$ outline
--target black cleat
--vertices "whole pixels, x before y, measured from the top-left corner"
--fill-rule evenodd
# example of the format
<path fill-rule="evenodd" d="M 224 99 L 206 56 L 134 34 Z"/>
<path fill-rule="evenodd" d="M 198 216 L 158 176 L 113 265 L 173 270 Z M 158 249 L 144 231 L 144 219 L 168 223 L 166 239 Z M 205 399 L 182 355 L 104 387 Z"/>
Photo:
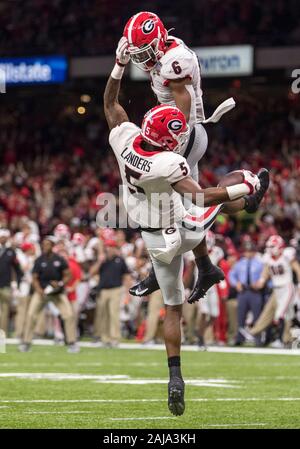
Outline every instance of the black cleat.
<path fill-rule="evenodd" d="M 153 267 L 152 267 L 148 277 L 143 280 L 138 284 L 137 284 L 129 289 L 129 293 L 134 296 L 147 296 L 156 291 L 160 289 L 159 285 L 157 281 L 155 273 Z"/>
<path fill-rule="evenodd" d="M 178 416 L 183 414 L 185 409 L 184 394 L 184 387 L 185 385 L 183 379 L 180 377 L 172 377 L 169 382 L 168 387 L 168 405 L 170 412 L 174 415 Z"/>
<path fill-rule="evenodd" d="M 195 286 L 189 298 L 188 299 L 188 303 L 192 304 L 193 303 L 204 297 L 208 290 L 214 285 L 225 279 L 224 272 L 218 267 L 213 265 L 211 269 L 207 272 L 199 270 L 198 274 L 198 278 Z"/>
<path fill-rule="evenodd" d="M 249 213 L 255 213 L 258 209 L 261 202 L 264 196 L 268 189 L 270 180 L 269 173 L 269 171 L 265 168 L 261 168 L 263 169 L 260 169 L 257 175 L 260 180 L 260 189 L 252 195 L 248 195 L 244 197 L 246 204 L 244 209 Z"/>

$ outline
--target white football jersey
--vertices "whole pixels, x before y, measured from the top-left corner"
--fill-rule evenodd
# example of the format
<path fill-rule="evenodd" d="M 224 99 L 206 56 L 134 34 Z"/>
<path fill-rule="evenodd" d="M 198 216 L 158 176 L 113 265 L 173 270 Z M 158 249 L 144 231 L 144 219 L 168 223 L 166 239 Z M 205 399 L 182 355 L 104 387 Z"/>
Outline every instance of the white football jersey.
<path fill-rule="evenodd" d="M 87 258 L 86 252 L 84 247 L 77 245 L 71 244 L 69 253 L 78 263 L 82 263 L 86 262 Z"/>
<path fill-rule="evenodd" d="M 224 257 L 224 253 L 221 247 L 217 246 L 214 246 L 210 252 L 209 251 L 209 256 L 211 260 L 214 265 L 218 265 L 218 264 Z"/>
<path fill-rule="evenodd" d="M 293 282 L 293 274 L 292 270 L 291 263 L 294 259 L 294 254 L 288 249 L 290 248 L 285 248 L 280 256 L 277 258 L 272 257 L 269 253 L 265 253 L 263 257 L 263 262 L 268 265 L 269 270 L 269 274 L 272 281 L 274 287 L 282 287 Z"/>
<path fill-rule="evenodd" d="M 152 89 L 157 97 L 159 103 L 167 104 L 172 106 L 176 106 L 171 90 L 168 86 L 169 80 L 174 80 L 188 77 L 191 81 L 192 92 L 192 103 L 189 124 L 192 128 L 197 123 L 202 122 L 205 118 L 202 97 L 201 78 L 199 62 L 196 54 L 185 45 L 183 41 L 177 38 L 170 36 L 173 42 L 168 50 L 150 72 Z"/>
<path fill-rule="evenodd" d="M 145 228 L 166 228 L 179 221 L 185 216 L 187 212 L 183 205 L 181 195 L 172 188 L 172 184 L 177 182 L 184 178 L 191 173 L 185 158 L 175 153 L 168 151 L 158 151 L 148 152 L 143 150 L 140 145 L 142 139 L 140 135 L 141 129 L 131 122 L 125 122 L 110 131 L 109 141 L 117 159 L 123 183 L 123 199 L 124 205 L 129 216 L 132 221 Z"/>

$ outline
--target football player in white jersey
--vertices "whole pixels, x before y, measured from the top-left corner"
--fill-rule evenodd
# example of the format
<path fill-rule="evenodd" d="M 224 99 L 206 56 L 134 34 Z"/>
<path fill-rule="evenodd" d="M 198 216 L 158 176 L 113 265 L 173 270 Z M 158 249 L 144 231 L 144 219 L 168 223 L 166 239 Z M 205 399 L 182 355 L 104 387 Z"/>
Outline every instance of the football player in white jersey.
<path fill-rule="evenodd" d="M 296 296 L 295 287 L 293 281 L 293 270 L 297 277 L 299 287 L 300 285 L 300 266 L 295 256 L 295 249 L 290 247 L 285 247 L 285 243 L 281 236 L 277 235 L 271 235 L 266 243 L 266 250 L 263 256 L 265 266 L 260 278 L 255 287 L 258 289 L 262 289 L 269 279 L 272 281 L 273 292 L 261 314 L 254 326 L 250 331 L 244 330 L 246 339 L 252 341 L 254 336 L 258 335 L 273 322 L 278 328 L 278 338 L 274 343 L 274 347 L 283 347 L 283 336 L 286 322 L 289 328 L 289 323 L 293 317 L 293 307 Z"/>
<path fill-rule="evenodd" d="M 199 309 L 201 313 L 199 326 L 198 333 L 198 345 L 199 349 L 203 350 L 207 349 L 204 341 L 204 335 L 206 330 L 209 326 L 213 326 L 216 319 L 220 315 L 219 300 L 219 296 L 217 286 L 213 285 L 207 292 L 204 298 L 201 298 L 199 302 Z M 209 230 L 207 233 L 207 244 L 209 255 L 214 264 L 218 264 L 224 257 L 224 252 L 220 247 L 215 245 L 215 236 L 213 232 Z M 225 280 L 221 282 L 224 282 L 226 286 Z"/>
<path fill-rule="evenodd" d="M 190 168 L 185 158 L 178 153 L 189 137 L 189 128 L 184 115 L 178 108 L 166 105 L 156 106 L 145 115 L 141 128 L 130 122 L 126 112 L 118 101 L 120 82 L 125 68 L 119 65 L 117 61 L 107 83 L 104 94 L 104 111 L 110 130 L 109 141 L 118 162 L 123 185 L 123 201 L 129 216 L 140 225 L 145 243 L 151 257 L 158 282 L 167 309 L 164 324 L 164 335 L 170 373 L 170 381 L 168 387 L 168 405 L 172 414 L 181 415 L 184 411 L 184 385 L 180 368 L 181 327 L 182 305 L 184 298 L 184 288 L 182 279 L 183 263 L 183 254 L 197 246 L 221 209 L 226 213 L 233 213 L 244 208 L 247 203 L 243 197 L 258 191 L 264 194 L 268 186 L 257 176 L 248 171 L 242 171 L 241 182 L 232 186 L 203 189 L 190 177 Z M 195 204 L 200 195 L 204 207 L 196 207 L 194 216 L 184 208 L 182 196 L 187 192 Z M 158 193 L 164 196 L 158 199 Z"/>
<path fill-rule="evenodd" d="M 262 288 L 268 280 L 271 279 L 273 288 L 273 295 L 275 296 L 276 306 L 274 318 L 274 323 L 279 326 L 279 340 L 282 341 L 285 321 L 290 321 L 293 317 L 293 305 L 295 298 L 295 288 L 293 282 L 293 270 L 296 274 L 299 287 L 300 285 L 300 266 L 295 257 L 295 251 L 291 248 L 285 247 L 285 243 L 281 236 L 277 235 L 273 235 L 266 241 L 266 251 L 263 259 L 265 263 L 265 267 L 257 286 Z"/>
<path fill-rule="evenodd" d="M 182 147 L 179 153 L 186 158 L 191 170 L 191 175 L 198 183 L 198 163 L 205 153 L 207 146 L 207 134 L 201 123 L 212 121 L 216 122 L 226 112 L 235 106 L 233 98 L 227 100 L 218 107 L 212 117 L 205 119 L 202 97 L 200 65 L 197 56 L 192 50 L 185 45 L 183 41 L 173 36 L 169 36 L 167 30 L 158 16 L 151 12 L 142 11 L 136 14 L 128 20 L 124 30 L 123 36 L 119 44 L 121 48 L 127 47 L 131 61 L 141 69 L 148 72 L 150 76 L 152 90 L 156 96 L 159 103 L 178 107 L 183 112 L 190 127 L 190 138 Z M 208 254 L 205 240 L 204 238 L 195 251 L 198 270 L 198 280 L 188 302 L 193 302 L 201 298 L 212 285 L 224 279 L 224 274 L 220 268 L 212 264 Z M 159 288 L 153 268 L 148 277 L 130 289 L 130 293 L 137 296 L 148 295 Z M 254 212 L 253 205 L 248 204 L 248 210 Z"/>

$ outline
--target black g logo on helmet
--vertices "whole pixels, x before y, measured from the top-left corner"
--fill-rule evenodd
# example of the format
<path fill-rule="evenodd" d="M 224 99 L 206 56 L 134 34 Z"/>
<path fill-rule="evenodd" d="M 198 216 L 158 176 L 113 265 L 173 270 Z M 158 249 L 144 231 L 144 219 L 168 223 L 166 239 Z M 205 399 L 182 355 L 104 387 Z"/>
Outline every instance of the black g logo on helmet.
<path fill-rule="evenodd" d="M 183 126 L 183 123 L 178 119 L 174 119 L 170 121 L 167 126 L 168 126 L 169 129 L 174 132 L 181 130 Z"/>
<path fill-rule="evenodd" d="M 143 23 L 142 28 L 142 30 L 144 34 L 150 34 L 153 30 L 155 26 L 154 21 L 152 19 L 148 19 Z"/>

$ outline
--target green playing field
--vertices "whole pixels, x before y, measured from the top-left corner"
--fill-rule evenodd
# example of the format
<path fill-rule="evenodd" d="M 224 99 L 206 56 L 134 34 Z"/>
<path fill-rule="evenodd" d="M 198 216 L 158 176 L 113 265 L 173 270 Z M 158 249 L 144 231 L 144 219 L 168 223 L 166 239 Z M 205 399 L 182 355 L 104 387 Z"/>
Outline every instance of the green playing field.
<path fill-rule="evenodd" d="M 300 428 L 300 357 L 289 355 L 274 355 L 230 353 L 196 352 L 183 352 L 182 357 L 183 372 L 186 383 L 186 411 L 182 417 L 172 417 L 167 406 L 167 388 L 168 374 L 164 350 L 83 348 L 79 354 L 67 354 L 65 347 L 45 346 L 33 346 L 30 353 L 18 353 L 16 345 L 7 345 L 7 354 L 0 354 L 0 428 L 161 428 Z"/>

